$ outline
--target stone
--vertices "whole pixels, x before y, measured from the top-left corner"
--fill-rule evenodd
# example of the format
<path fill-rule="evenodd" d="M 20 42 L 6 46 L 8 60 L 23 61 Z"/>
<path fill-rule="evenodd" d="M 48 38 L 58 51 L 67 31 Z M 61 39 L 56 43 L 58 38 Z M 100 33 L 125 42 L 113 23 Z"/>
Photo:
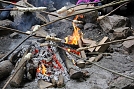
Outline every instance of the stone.
<path fill-rule="evenodd" d="M 113 36 L 113 40 L 116 40 L 123 39 L 131 35 L 132 35 L 132 30 L 128 27 L 122 27 L 114 29 Z"/>
<path fill-rule="evenodd" d="M 99 21 L 99 24 L 105 33 L 109 33 L 109 31 L 114 29 L 122 27 L 122 28 L 125 27 L 131 27 L 130 20 L 126 17 L 121 16 L 117 15 L 111 15 L 113 16 L 108 16 Z"/>
<path fill-rule="evenodd" d="M 123 44 L 123 48 L 128 52 L 131 53 L 133 49 L 134 44 L 134 40 L 127 40 L 129 41 L 125 41 L 121 44 Z M 134 38 L 134 36 L 131 36 L 129 37 L 126 38 L 129 39 Z"/>
<path fill-rule="evenodd" d="M 52 83 L 47 82 L 41 79 L 42 80 L 38 80 L 38 86 L 40 89 L 51 88 L 53 87 Z"/>
<path fill-rule="evenodd" d="M 15 32 L 9 35 L 11 36 L 8 37 L 15 39 L 13 38 L 18 38 L 19 36 L 19 34 Z"/>

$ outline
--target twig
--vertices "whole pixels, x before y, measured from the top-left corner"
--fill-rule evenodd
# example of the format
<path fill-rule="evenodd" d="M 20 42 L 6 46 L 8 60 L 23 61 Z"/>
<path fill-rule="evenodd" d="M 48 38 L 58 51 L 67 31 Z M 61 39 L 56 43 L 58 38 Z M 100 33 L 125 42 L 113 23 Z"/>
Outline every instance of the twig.
<path fill-rule="evenodd" d="M 103 69 L 113 73 L 116 74 L 132 80 L 134 80 L 134 78 L 126 75 L 124 75 L 113 70 L 106 68 L 96 63 L 93 62 L 90 62 L 92 64 L 100 68 L 104 69 Z M 65 49 L 59 46 L 56 46 L 61 49 L 67 52 L 80 59 L 82 59 L 82 60 L 87 61 L 86 59 L 82 58 L 70 52 L 67 51 Z M 89 62 L 89 61 L 88 62 Z"/>
<path fill-rule="evenodd" d="M 116 40 L 108 42 L 98 45 L 90 47 L 86 47 L 78 48 L 77 51 L 88 50 L 90 48 L 92 48 L 105 45 L 110 44 L 121 42 L 130 40 L 134 40 L 134 38 L 130 38 L 126 39 Z"/>
<path fill-rule="evenodd" d="M 130 2 L 125 2 L 127 3 L 122 4 L 110 12 L 103 16 L 99 16 L 97 19 L 97 21 L 99 21 L 104 18 L 111 14 L 120 8 Z"/>

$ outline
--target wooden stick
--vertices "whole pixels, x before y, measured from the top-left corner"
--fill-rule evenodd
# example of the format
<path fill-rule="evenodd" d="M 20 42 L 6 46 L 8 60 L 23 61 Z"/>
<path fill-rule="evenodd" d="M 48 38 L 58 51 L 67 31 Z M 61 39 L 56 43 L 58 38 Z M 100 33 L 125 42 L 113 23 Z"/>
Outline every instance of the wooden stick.
<path fill-rule="evenodd" d="M 84 50 L 80 52 L 81 54 L 82 59 L 83 58 L 87 58 Z M 79 47 L 83 47 L 81 37 L 80 38 L 78 41 L 78 43 Z"/>
<path fill-rule="evenodd" d="M 10 82 L 10 84 L 12 87 L 19 87 L 23 79 L 24 73 L 25 72 L 25 68 L 24 68 L 26 64 L 26 61 L 29 61 L 31 58 L 32 55 L 31 53 L 27 53 L 27 55 L 24 55 L 21 60 L 19 61 L 19 63 L 17 63 L 17 65 L 16 65 L 17 67 L 14 70 L 16 73 Z M 26 56 L 29 56 L 29 58 L 26 58 Z M 28 50 L 30 50 L 29 48 Z M 18 71 L 17 70 L 18 70 Z M 17 72 L 16 71 L 17 71 Z"/>
<path fill-rule="evenodd" d="M 40 11 L 46 14 L 48 14 L 59 18 L 63 18 L 61 17 L 60 17 L 57 15 L 53 14 L 49 12 L 44 11 Z M 28 6 L 33 7 L 35 7 L 33 5 L 27 2 L 27 0 L 23 0 Z M 68 18 L 65 19 L 72 22 L 72 20 Z"/>
<path fill-rule="evenodd" d="M 100 68 L 101 68 L 108 71 L 113 73 L 124 77 L 129 79 L 134 80 L 134 78 L 126 75 L 124 75 L 113 70 L 104 67 L 96 63 L 93 62 L 90 62 L 92 64 Z M 87 61 L 86 59 L 81 58 L 78 56 L 70 52 L 69 52 L 65 50 L 63 48 L 58 46 L 58 48 L 62 49 L 63 50 L 73 55 L 74 56 L 80 59 L 83 59 L 83 60 Z M 89 61 L 88 61 L 89 62 Z"/>
<path fill-rule="evenodd" d="M 15 71 L 10 77 L 6 83 L 3 87 L 2 89 L 5 89 L 8 84 L 14 77 L 21 67 L 24 66 L 26 61 L 30 60 L 30 59 L 32 55 L 31 54 L 29 58 L 26 58 L 26 54 L 27 56 L 28 54 L 29 49 L 23 54 L 25 55 L 21 58 L 25 60 L 21 60 L 24 61 L 19 64 L 21 65 L 18 65 L 15 69 Z"/>
<path fill-rule="evenodd" d="M 110 12 L 103 16 L 99 16 L 97 19 L 97 21 L 98 21 L 106 17 L 114 12 L 120 8 L 130 2 L 126 2 L 122 4 Z"/>
<path fill-rule="evenodd" d="M 41 25 L 41 27 L 43 27 L 58 21 L 64 19 L 65 19 L 72 16 L 76 16 L 77 15 L 86 13 L 97 10 L 111 6 L 117 5 L 125 2 L 129 2 L 129 0 L 123 0 L 116 2 L 107 4 L 100 6 L 92 8 L 94 9 L 85 10 L 87 11 L 82 11 L 78 13 L 74 13 L 74 14 L 63 17 L 56 20 L 50 22 L 46 24 Z"/>
<path fill-rule="evenodd" d="M 90 47 L 86 47 L 78 48 L 77 51 L 89 50 L 87 49 L 92 48 L 105 45 L 110 44 L 121 42 L 130 40 L 134 40 L 134 38 L 129 38 L 127 39 L 116 40 L 108 42 L 107 42 L 103 44 L 98 45 Z"/>

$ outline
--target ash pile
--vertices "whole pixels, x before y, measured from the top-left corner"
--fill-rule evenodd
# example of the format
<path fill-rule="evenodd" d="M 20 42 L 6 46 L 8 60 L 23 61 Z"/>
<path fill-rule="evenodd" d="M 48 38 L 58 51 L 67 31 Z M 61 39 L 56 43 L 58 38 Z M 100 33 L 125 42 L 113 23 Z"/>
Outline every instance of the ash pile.
<path fill-rule="evenodd" d="M 1 79 L 0 87 L 3 89 L 21 89 L 25 89 L 29 88 L 38 89 L 52 88 L 81 89 L 85 88 L 86 89 L 133 89 L 134 85 L 133 81 L 134 79 L 133 53 L 134 37 L 134 31 L 131 24 L 134 21 L 124 16 L 117 15 L 113 15 L 113 12 L 123 11 L 126 13 L 133 13 L 133 11 L 130 7 L 133 5 L 133 1 L 129 0 L 109 1 L 107 2 L 98 0 L 90 1 L 83 1 L 79 0 L 77 1 L 63 0 L 60 5 L 58 0 L 20 0 L 18 1 L 9 2 L 7 1 L 0 1 L 2 6 L 0 17 L 0 28 L 2 33 L 1 40 L 1 45 L 4 47 L 0 47 L 1 54 L 0 55 L 0 81 Z M 10 41 L 7 43 L 5 42 Z M 5 46 L 4 41 L 6 44 Z"/>

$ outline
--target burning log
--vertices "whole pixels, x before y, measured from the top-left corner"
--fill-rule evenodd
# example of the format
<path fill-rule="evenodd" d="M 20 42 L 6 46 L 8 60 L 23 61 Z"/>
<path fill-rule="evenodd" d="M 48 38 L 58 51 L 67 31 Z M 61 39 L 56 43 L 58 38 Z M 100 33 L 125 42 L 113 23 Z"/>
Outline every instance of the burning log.
<path fill-rule="evenodd" d="M 9 76 L 11 72 L 14 67 L 12 63 L 8 60 L 6 60 L 1 62 L 0 63 L 0 79 L 1 81 L 4 77 L 5 78 Z"/>
<path fill-rule="evenodd" d="M 76 24 L 83 24 L 83 22 L 82 21 L 74 20 L 72 21 Z"/>
<path fill-rule="evenodd" d="M 75 64 L 74 66 L 74 63 L 70 60 L 74 60 L 73 59 L 69 59 L 67 56 L 66 60 L 64 57 L 65 61 L 65 64 L 69 72 L 70 78 L 74 79 L 78 79 L 82 77 L 83 75 L 83 71 L 82 73 L 79 69 L 78 71 L 78 66 L 77 68 Z M 67 54 L 66 55 L 65 51 L 62 52 L 65 53 L 61 56 L 66 56 Z"/>

